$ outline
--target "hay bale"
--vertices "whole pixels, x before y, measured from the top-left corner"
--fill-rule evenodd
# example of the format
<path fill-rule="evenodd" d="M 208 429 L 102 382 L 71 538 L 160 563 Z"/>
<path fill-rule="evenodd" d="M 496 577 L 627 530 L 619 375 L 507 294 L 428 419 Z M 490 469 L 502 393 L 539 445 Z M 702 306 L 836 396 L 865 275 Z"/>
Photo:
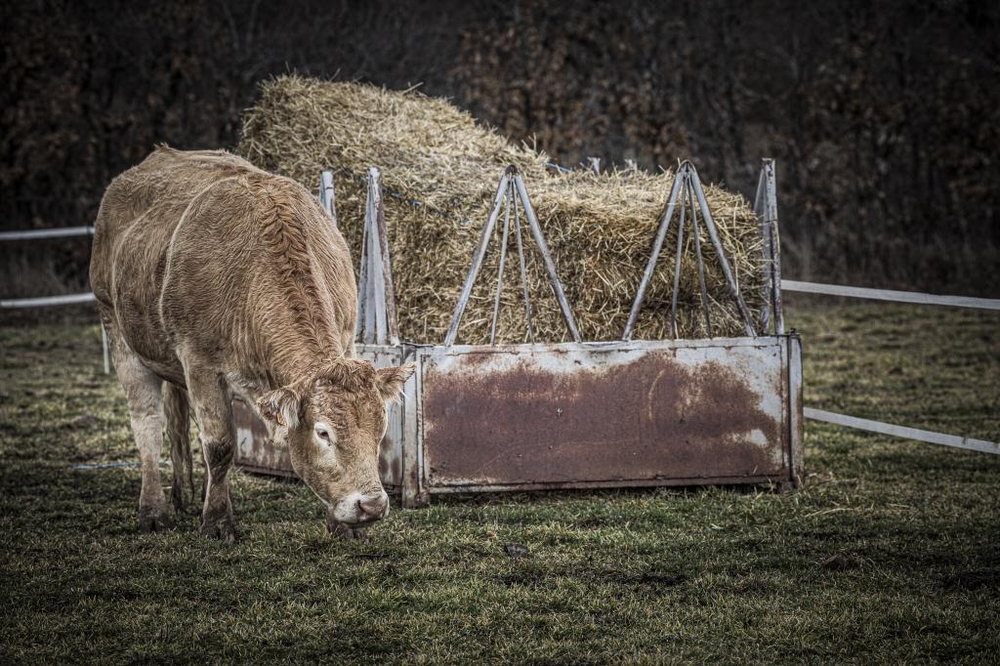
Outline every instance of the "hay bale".
<path fill-rule="evenodd" d="M 364 178 L 369 165 L 381 168 L 402 337 L 421 342 L 439 342 L 443 339 L 504 168 L 514 163 L 520 170 L 584 340 L 616 340 L 621 335 L 674 179 L 673 173 L 616 172 L 598 175 L 582 170 L 562 174 L 546 166 L 547 155 L 512 143 L 444 100 L 427 97 L 415 91 L 395 92 L 368 85 L 285 76 L 262 83 L 257 103 L 246 116 L 238 151 L 257 166 L 293 177 L 313 191 L 321 170 L 334 170 L 339 224 L 355 256 L 359 253 L 366 192 Z M 756 313 L 762 304 L 763 271 L 759 225 L 744 197 L 706 186 L 707 199 L 747 305 Z M 536 341 L 555 342 L 570 338 L 525 222 L 525 247 Z M 666 243 L 634 335 L 641 339 L 668 338 L 676 221 Z M 459 330 L 459 342 L 475 343 L 488 341 L 498 265 L 502 217 Z M 527 338 L 513 229 L 510 234 L 499 329 L 500 341 L 521 342 Z M 742 325 L 706 236 L 701 231 L 715 336 L 743 335 Z M 687 248 L 683 265 L 678 316 L 680 337 L 705 337 L 693 248 Z"/>

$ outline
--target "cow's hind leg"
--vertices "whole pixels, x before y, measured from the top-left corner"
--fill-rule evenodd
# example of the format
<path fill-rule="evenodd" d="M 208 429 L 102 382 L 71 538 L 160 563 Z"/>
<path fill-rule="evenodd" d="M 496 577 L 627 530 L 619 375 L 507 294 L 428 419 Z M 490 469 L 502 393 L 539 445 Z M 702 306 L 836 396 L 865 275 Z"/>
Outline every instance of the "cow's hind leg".
<path fill-rule="evenodd" d="M 230 391 L 224 379 L 215 372 L 194 370 L 186 366 L 186 378 L 188 393 L 199 428 L 206 467 L 207 487 L 205 493 L 200 531 L 204 535 L 229 541 L 235 541 L 235 532 L 228 480 L 228 474 L 235 453 L 235 436 Z"/>
<path fill-rule="evenodd" d="M 189 406 L 186 389 L 165 382 L 163 397 L 173 475 L 171 497 L 175 513 L 183 513 L 185 488 L 187 486 L 192 505 L 195 501 L 192 458 L 190 444 Z"/>
<path fill-rule="evenodd" d="M 125 344 L 108 314 L 101 313 L 107 334 L 117 374 L 127 398 L 130 412 L 132 430 L 140 454 L 142 474 L 139 516 L 139 529 L 143 532 L 159 531 L 171 527 L 171 520 L 165 511 L 165 497 L 160 476 L 159 463 L 163 440 L 163 409 L 161 389 L 163 381 L 142 364 L 138 356 Z"/>

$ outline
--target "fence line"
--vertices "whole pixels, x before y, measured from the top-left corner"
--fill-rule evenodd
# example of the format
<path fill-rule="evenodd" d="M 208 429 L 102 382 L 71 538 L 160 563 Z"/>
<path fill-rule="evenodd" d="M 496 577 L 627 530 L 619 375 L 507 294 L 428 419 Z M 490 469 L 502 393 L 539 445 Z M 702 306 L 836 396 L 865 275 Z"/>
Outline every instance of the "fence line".
<path fill-rule="evenodd" d="M 0 309 L 13 308 L 29 308 L 87 303 L 97 301 L 94 295 L 91 291 L 82 293 L 56 296 L 37 297 L 10 299 L 0 299 Z"/>
<path fill-rule="evenodd" d="M 937 295 L 915 292 L 887 290 L 797 281 L 781 279 L 781 290 L 787 291 L 877 300 L 926 305 L 937 305 L 992 310 L 1000 310 L 1000 299 L 991 299 L 961 296 Z"/>
<path fill-rule="evenodd" d="M 910 427 L 896 425 L 827 411 L 813 408 L 805 407 L 802 412 L 806 418 L 876 433 L 890 435 L 935 444 L 996 454 L 1000 454 L 1000 443 L 924 430 Z"/>
<path fill-rule="evenodd" d="M 94 227 L 90 226 L 78 226 L 76 227 L 66 227 L 31 230 L 20 230 L 0 232 L 0 241 L 14 241 L 43 239 L 87 235 L 94 235 Z"/>
<path fill-rule="evenodd" d="M 958 296 L 946 296 L 921 293 L 814 283 L 781 279 L 781 290 L 788 291 L 926 305 L 935 305 L 992 310 L 1000 310 L 1000 300 Z M 929 443 L 996 454 L 1000 454 L 1000 443 L 897 425 L 808 407 L 804 407 L 803 416 L 808 419 L 830 423 L 837 425 Z"/>

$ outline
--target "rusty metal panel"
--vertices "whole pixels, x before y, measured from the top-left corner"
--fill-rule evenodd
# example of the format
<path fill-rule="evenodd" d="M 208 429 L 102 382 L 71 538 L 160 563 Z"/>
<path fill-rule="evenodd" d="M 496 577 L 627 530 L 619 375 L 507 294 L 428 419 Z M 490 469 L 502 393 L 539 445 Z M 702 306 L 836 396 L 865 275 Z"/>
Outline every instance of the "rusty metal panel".
<path fill-rule="evenodd" d="M 751 482 L 791 480 L 787 348 L 783 337 L 503 346 L 465 346 L 422 348 L 416 352 L 420 362 L 420 427 L 421 479 L 430 493 L 466 490 L 723 482 Z"/>
<path fill-rule="evenodd" d="M 288 477 L 297 477 L 292 467 L 288 449 L 277 445 L 270 438 L 267 428 L 249 405 L 238 399 L 233 401 L 233 414 L 235 423 L 237 447 L 235 462 L 236 466 L 246 471 Z"/>

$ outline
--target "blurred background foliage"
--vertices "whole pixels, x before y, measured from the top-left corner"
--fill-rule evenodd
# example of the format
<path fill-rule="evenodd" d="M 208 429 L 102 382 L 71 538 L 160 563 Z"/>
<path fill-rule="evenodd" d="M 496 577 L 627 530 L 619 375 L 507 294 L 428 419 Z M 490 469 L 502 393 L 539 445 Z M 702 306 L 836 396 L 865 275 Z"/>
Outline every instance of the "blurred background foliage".
<path fill-rule="evenodd" d="M 418 85 L 424 94 L 446 97 L 511 138 L 537 147 L 570 168 L 595 155 L 610 169 L 632 160 L 649 171 L 692 158 L 704 178 L 752 197 L 761 156 L 777 159 L 785 277 L 997 297 L 1000 288 L 1000 79 L 1000 4 L 965 0 L 847 1 L 831 3 L 695 0 L 654 3 L 631 0 L 576 2 L 525 0 L 511 2 L 295 0 L 189 0 L 165 3 L 136 3 L 123 0 L 15 0 L 0 7 L 5 36 L 0 71 L 0 184 L 0 228 L 11 229 L 91 224 L 109 179 L 142 159 L 157 141 L 184 148 L 233 147 L 260 80 L 288 71 L 325 78 L 368 81 L 398 90 Z M 21 284 L 0 287 L 26 296 L 44 281 L 25 274 L 25 266 L 38 264 L 68 287 L 84 283 L 89 245 L 80 239 L 46 243 L 44 249 L 1 248 L 8 268 L 16 265 Z M 23 252 L 38 252 L 38 261 L 23 261 Z"/>

